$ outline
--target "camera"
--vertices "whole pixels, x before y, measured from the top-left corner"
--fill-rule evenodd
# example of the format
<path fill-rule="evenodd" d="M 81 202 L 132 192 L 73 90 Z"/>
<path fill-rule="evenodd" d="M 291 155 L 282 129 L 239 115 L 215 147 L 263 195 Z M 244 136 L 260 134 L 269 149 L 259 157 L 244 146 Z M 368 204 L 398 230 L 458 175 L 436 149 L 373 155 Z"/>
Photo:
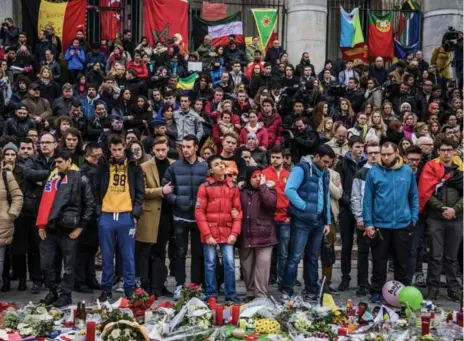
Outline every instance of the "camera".
<path fill-rule="evenodd" d="M 329 96 L 336 97 L 345 97 L 346 91 L 346 86 L 343 84 L 330 84 L 328 90 L 328 92 Z"/>

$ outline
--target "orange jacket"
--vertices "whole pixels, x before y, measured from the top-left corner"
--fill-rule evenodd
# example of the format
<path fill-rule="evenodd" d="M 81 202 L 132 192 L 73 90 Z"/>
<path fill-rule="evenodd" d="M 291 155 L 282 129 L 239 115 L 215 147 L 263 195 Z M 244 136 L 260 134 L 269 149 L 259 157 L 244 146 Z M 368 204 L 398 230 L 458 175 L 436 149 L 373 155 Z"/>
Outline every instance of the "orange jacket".
<path fill-rule="evenodd" d="M 285 222 L 289 218 L 287 215 L 287 211 L 289 204 L 289 200 L 284 193 L 285 187 L 290 174 L 288 170 L 282 168 L 279 174 L 270 166 L 263 170 L 266 181 L 270 180 L 274 182 L 277 195 L 277 199 L 276 212 L 274 218 L 275 222 Z"/>

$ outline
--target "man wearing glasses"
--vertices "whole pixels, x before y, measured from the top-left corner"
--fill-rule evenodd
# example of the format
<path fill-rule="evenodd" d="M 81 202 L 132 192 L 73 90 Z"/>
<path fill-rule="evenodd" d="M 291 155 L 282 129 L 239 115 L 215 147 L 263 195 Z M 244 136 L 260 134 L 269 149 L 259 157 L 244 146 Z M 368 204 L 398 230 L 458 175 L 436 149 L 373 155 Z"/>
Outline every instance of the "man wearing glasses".
<path fill-rule="evenodd" d="M 420 212 L 427 211 L 428 216 L 426 221 L 430 243 L 430 255 L 428 261 L 427 285 L 428 289 L 427 298 L 433 300 L 437 299 L 439 292 L 442 267 L 445 272 L 449 299 L 458 302 L 462 301 L 462 289 L 457 277 L 457 256 L 463 234 L 463 227 L 462 223 L 463 215 L 463 162 L 456 154 L 456 142 L 446 138 L 440 141 L 437 146 L 439 157 L 427 163 L 422 172 L 419 183 L 419 190 Z"/>
<path fill-rule="evenodd" d="M 369 171 L 366 179 L 363 203 L 363 220 L 367 237 L 371 238 L 373 269 L 371 281 L 371 301 L 377 303 L 382 299 L 381 292 L 387 278 L 387 262 L 389 253 L 393 254 L 394 264 L 394 279 L 406 285 L 410 284 L 407 274 L 411 232 L 418 220 L 419 203 L 415 176 L 411 168 L 403 164 L 403 159 L 399 156 L 397 144 L 387 142 L 381 146 L 380 162 Z"/>
<path fill-rule="evenodd" d="M 26 193 L 23 206 L 24 225 L 29 229 L 28 240 L 28 263 L 30 275 L 33 282 L 32 293 L 39 293 L 42 289 L 42 277 L 40 265 L 40 256 L 39 251 L 40 239 L 35 224 L 39 206 L 43 191 L 44 186 L 51 172 L 54 168 L 55 151 L 57 147 L 57 143 L 54 136 L 50 133 L 45 133 L 40 136 L 39 144 L 40 150 L 38 155 L 29 157 L 25 163 L 23 170 L 24 181 L 23 182 L 23 193 Z"/>

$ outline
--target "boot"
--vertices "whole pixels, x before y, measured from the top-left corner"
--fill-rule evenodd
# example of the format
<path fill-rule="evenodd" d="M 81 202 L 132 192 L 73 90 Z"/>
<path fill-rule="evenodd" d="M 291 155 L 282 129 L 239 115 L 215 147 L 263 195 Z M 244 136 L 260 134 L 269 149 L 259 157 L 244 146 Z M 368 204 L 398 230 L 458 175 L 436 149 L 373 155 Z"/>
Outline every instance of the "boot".
<path fill-rule="evenodd" d="M 54 303 L 58 298 L 58 295 L 56 289 L 54 288 L 55 289 L 50 289 L 50 290 L 46 297 L 39 302 L 43 304 L 46 305 L 50 305 Z"/>
<path fill-rule="evenodd" d="M 11 281 L 9 277 L 7 278 L 3 278 L 3 284 L 0 290 L 2 292 L 9 292 L 11 288 Z"/>
<path fill-rule="evenodd" d="M 18 287 L 18 291 L 25 291 L 27 290 L 26 279 L 27 278 L 20 278 L 19 281 Z"/>

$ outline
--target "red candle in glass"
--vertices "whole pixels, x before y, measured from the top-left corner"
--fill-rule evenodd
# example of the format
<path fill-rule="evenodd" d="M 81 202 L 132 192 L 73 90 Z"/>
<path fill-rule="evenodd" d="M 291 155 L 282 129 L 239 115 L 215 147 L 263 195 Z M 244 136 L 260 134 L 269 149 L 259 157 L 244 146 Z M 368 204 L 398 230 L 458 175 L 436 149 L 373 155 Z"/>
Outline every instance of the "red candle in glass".
<path fill-rule="evenodd" d="M 462 311 L 457 313 L 457 323 L 460 327 L 464 327 L 464 318 L 463 314 L 464 315 Z"/>
<path fill-rule="evenodd" d="M 216 313 L 216 325 L 218 326 L 222 326 L 224 324 L 223 311 L 224 309 L 222 305 L 217 305 L 215 309 Z"/>
<path fill-rule="evenodd" d="M 216 308 L 216 297 L 209 297 L 208 300 L 208 305 L 211 310 L 215 310 Z"/>
<path fill-rule="evenodd" d="M 424 315 L 422 315 L 421 318 L 422 336 L 428 335 L 430 332 L 430 315 L 428 314 Z"/>
<path fill-rule="evenodd" d="M 89 321 L 86 326 L 86 341 L 95 341 L 96 335 L 96 322 L 93 321 Z"/>
<path fill-rule="evenodd" d="M 239 320 L 240 314 L 240 305 L 235 305 L 233 306 L 232 307 L 232 319 L 231 323 L 234 325 L 237 325 Z"/>
<path fill-rule="evenodd" d="M 345 327 L 339 327 L 338 330 L 338 336 L 346 336 L 347 334 L 347 328 Z"/>

